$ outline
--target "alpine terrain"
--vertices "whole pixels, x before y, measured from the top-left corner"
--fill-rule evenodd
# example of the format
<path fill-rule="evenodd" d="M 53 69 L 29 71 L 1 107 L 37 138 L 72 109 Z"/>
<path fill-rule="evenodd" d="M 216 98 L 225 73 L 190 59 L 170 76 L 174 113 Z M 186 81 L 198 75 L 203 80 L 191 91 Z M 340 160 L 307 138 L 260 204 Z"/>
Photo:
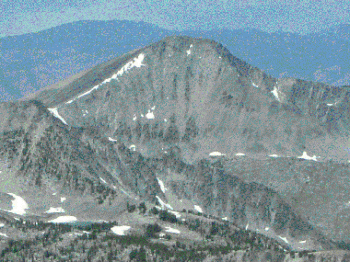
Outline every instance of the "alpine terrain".
<path fill-rule="evenodd" d="M 151 261 L 350 261 L 349 245 L 350 227 L 349 221 L 350 199 L 349 139 L 350 127 L 350 86 L 337 87 L 290 78 L 274 78 L 234 56 L 221 44 L 207 39 L 173 36 L 127 53 L 19 100 L 0 103 L 0 209 L 1 261 L 58 261 L 118 261 L 122 260 Z"/>

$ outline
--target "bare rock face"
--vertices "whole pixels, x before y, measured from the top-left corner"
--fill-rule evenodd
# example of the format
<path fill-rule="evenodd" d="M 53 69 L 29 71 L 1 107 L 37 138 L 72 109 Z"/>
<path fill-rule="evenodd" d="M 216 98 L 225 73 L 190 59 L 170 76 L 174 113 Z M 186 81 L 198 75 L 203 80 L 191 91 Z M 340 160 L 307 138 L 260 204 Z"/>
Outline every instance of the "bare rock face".
<path fill-rule="evenodd" d="M 185 208 L 200 209 L 205 213 L 224 217 L 242 227 L 257 231 L 280 241 L 294 249 L 328 249 L 335 246 L 326 237 L 338 240 L 346 237 L 347 222 L 336 214 L 344 211 L 349 182 L 343 172 L 324 171 L 328 165 L 337 170 L 342 164 L 348 171 L 349 102 L 350 90 L 294 79 L 275 79 L 233 56 L 221 45 L 212 41 L 185 37 L 169 37 L 157 43 L 129 53 L 93 68 L 65 85 L 47 89 L 22 102 L 0 104 L 1 138 L 0 149 L 1 157 L 11 164 L 14 171 L 33 182 L 31 186 L 45 187 L 54 180 L 63 190 L 94 196 L 97 202 L 111 201 L 103 208 L 121 213 L 120 206 L 131 200 L 136 201 L 142 199 L 176 209 Z M 309 213 L 319 209 L 321 214 L 308 218 Z M 343 164 L 327 162 L 330 158 L 336 159 Z M 167 191 L 163 189 L 158 179 L 164 181 Z M 325 183 L 327 179 L 333 181 L 328 188 Z M 300 196 L 302 192 L 315 197 Z M 311 187 L 310 192 L 304 192 L 306 187 Z M 315 169 L 310 168 L 310 163 L 314 163 Z M 275 162 L 270 157 L 279 157 Z M 319 193 L 325 201 L 320 201 Z M 321 193 L 327 189 L 328 194 Z"/>

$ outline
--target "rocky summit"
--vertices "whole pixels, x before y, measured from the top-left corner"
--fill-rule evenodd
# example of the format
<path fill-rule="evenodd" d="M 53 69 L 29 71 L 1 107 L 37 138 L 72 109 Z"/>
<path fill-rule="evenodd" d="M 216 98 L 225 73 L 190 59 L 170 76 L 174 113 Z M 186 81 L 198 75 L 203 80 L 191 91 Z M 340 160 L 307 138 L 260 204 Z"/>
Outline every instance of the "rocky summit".
<path fill-rule="evenodd" d="M 117 221 L 127 223 L 142 224 L 150 218 L 141 217 L 136 219 L 130 212 L 130 206 L 142 204 L 178 214 L 196 213 L 224 221 L 236 227 L 274 240 L 287 250 L 338 250 L 340 240 L 345 246 L 349 240 L 350 177 L 349 163 L 350 87 L 336 87 L 289 78 L 276 79 L 234 56 L 221 44 L 206 39 L 175 36 L 123 55 L 49 87 L 15 102 L 0 103 L 0 170 L 1 212 L 2 216 L 48 222 L 57 220 L 78 222 Z M 21 208 L 14 209 L 14 201 L 22 202 Z"/>

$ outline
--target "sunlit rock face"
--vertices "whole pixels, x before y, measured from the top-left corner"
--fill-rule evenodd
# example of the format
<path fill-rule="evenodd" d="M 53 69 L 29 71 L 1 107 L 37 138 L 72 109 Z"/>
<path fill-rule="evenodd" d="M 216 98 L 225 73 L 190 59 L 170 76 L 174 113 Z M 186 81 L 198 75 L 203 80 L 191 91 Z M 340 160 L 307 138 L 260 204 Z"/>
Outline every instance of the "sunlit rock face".
<path fill-rule="evenodd" d="M 107 194 L 111 205 L 103 206 L 104 214 L 122 212 L 128 201 L 148 201 L 176 211 L 182 207 L 176 199 L 190 201 L 192 209 L 226 218 L 244 228 L 261 232 L 287 244 L 296 249 L 322 249 L 331 247 L 324 236 L 342 239 L 349 230 L 345 220 L 337 219 L 337 212 L 344 212 L 344 205 L 350 184 L 342 173 L 335 173 L 343 187 L 339 188 L 335 182 L 328 190 L 328 195 L 322 194 L 323 203 L 316 195 L 324 189 L 324 182 L 327 177 L 325 161 L 329 158 L 348 161 L 349 111 L 350 90 L 291 79 L 275 79 L 233 56 L 222 45 L 212 41 L 185 37 L 170 37 L 152 45 L 134 51 L 93 68 L 75 80 L 56 89 L 47 89 L 25 101 L 0 104 L 2 141 L 0 152 L 20 174 L 33 181 L 36 186 L 44 186 L 53 180 L 65 189 L 95 196 L 93 201 L 102 201 L 98 194 Z M 65 215 L 78 217 L 64 202 Z M 308 219 L 310 210 L 324 214 Z M 337 168 L 338 163 L 331 163 L 332 168 Z M 291 176 L 284 176 L 286 169 Z M 304 192 L 308 185 L 311 191 Z M 37 174 L 43 175 L 38 181 Z M 337 202 L 332 205 L 337 194 Z"/>

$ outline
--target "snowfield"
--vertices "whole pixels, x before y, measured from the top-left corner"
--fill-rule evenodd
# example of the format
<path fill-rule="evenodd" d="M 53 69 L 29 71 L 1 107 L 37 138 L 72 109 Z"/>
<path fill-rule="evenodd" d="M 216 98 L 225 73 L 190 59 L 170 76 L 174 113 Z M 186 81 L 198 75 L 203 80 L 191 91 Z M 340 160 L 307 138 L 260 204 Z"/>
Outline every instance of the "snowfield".
<path fill-rule="evenodd" d="M 320 158 L 315 155 L 312 157 L 307 155 L 306 151 L 304 151 L 302 156 L 297 157 L 300 159 L 310 160 L 317 161 L 317 158 Z"/>
<path fill-rule="evenodd" d="M 203 213 L 203 211 L 201 207 L 197 205 L 194 205 L 194 209 L 199 212 L 202 213 Z"/>
<path fill-rule="evenodd" d="M 29 209 L 28 205 L 24 199 L 23 198 L 12 193 L 7 193 L 16 199 L 12 200 L 12 210 L 8 211 L 19 215 L 23 215 L 27 212 L 24 210 Z"/>
<path fill-rule="evenodd" d="M 156 196 L 156 197 L 160 203 L 162 207 L 162 209 L 165 209 L 165 207 L 171 210 L 173 210 L 173 208 L 168 204 L 165 203 L 165 201 L 164 203 L 160 197 Z"/>
<path fill-rule="evenodd" d="M 166 188 L 165 187 L 163 182 L 158 178 L 157 178 L 159 185 L 163 193 L 165 193 Z"/>
<path fill-rule="evenodd" d="M 45 212 L 48 213 L 63 213 L 66 211 L 61 207 L 56 207 L 58 208 L 50 207 L 51 208 L 47 211 Z"/>
<path fill-rule="evenodd" d="M 77 221 L 77 218 L 73 216 L 60 216 L 56 218 L 56 219 L 48 221 L 51 223 L 66 223 L 73 222 Z"/>
<path fill-rule="evenodd" d="M 220 152 L 214 151 L 216 152 L 213 152 L 209 153 L 209 156 L 213 157 L 220 156 L 224 156 L 226 155 Z"/>
<path fill-rule="evenodd" d="M 54 116 L 60 120 L 66 125 L 68 125 L 64 118 L 59 115 L 57 108 L 48 108 L 48 109 L 53 115 Z"/>
<path fill-rule="evenodd" d="M 287 238 L 279 236 L 278 237 L 284 241 L 284 242 L 289 243 L 287 239 Z"/>
<path fill-rule="evenodd" d="M 176 229 L 170 227 L 166 227 L 166 231 L 167 233 L 171 233 L 180 234 L 180 231 Z"/>
<path fill-rule="evenodd" d="M 111 228 L 111 231 L 117 235 L 125 235 L 125 231 L 127 231 L 132 227 L 128 226 L 115 226 Z"/>

